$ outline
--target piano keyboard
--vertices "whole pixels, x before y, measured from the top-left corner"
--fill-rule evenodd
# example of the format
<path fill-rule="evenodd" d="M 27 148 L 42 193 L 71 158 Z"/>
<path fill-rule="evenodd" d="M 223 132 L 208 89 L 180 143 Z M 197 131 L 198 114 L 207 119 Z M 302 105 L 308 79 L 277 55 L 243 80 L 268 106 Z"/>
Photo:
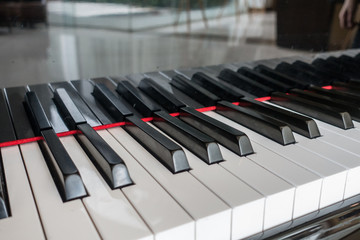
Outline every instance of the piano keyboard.
<path fill-rule="evenodd" d="M 311 59 L 295 58 L 266 60 L 245 64 L 231 64 L 130 75 L 125 77 L 111 77 L 8 88 L 0 90 L 0 140 L 1 148 L 0 171 L 0 234 L 3 239 L 203 239 L 251 239 L 307 237 L 314 233 L 315 222 L 330 219 L 336 212 L 337 222 L 357 217 L 360 188 L 360 54 L 349 51 Z M 339 239 L 347 232 L 342 227 L 334 238 Z M 345 223 L 355 229 L 358 220 Z M 328 234 L 322 227 L 318 237 Z M 305 233 L 299 233 L 302 228 L 312 230 Z M 304 227 L 310 221 L 314 225 Z"/>

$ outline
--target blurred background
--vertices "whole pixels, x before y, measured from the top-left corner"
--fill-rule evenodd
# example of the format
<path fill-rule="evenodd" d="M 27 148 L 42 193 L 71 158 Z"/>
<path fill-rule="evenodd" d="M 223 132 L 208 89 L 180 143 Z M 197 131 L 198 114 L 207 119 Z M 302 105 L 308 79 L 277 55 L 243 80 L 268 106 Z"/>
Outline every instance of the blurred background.
<path fill-rule="evenodd" d="M 356 29 L 344 30 L 339 27 L 338 15 L 343 1 L 315 0 L 80 0 L 76 1 L 64 0 L 0 0 L 0 87 L 18 86 L 27 84 L 91 78 L 95 77 L 125 75 L 135 73 L 210 65 L 235 62 L 241 62 L 300 55 L 309 55 L 319 52 L 345 49 L 351 46 Z"/>

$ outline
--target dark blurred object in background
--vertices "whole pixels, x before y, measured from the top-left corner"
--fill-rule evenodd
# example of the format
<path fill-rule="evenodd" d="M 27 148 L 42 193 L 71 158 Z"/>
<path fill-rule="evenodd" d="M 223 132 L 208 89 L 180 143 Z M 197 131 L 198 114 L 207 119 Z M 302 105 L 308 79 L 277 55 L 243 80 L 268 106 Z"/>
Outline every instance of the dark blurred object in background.
<path fill-rule="evenodd" d="M 346 48 L 350 47 L 356 30 L 355 28 L 348 30 L 340 28 L 339 24 L 338 15 L 343 2 L 344 1 L 324 0 L 276 0 L 277 20 L 277 45 L 282 47 L 306 50 L 320 51 L 346 49 Z"/>
<path fill-rule="evenodd" d="M 17 26 L 19 25 L 27 27 L 31 27 L 37 23 L 43 23 L 47 24 L 46 1 L 36 0 L 0 0 L 0 26 L 7 26 L 10 32 L 13 26 Z"/>

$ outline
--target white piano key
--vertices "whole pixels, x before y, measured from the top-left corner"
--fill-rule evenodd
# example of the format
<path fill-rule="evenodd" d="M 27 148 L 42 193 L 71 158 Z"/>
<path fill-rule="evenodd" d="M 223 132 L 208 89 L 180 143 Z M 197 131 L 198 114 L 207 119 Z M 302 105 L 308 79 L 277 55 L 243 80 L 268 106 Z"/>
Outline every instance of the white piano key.
<path fill-rule="evenodd" d="M 266 148 L 269 140 L 266 138 L 228 119 L 213 112 L 206 112 L 206 114 L 246 133 L 252 141 L 253 146 L 256 150 L 256 154 L 248 155 L 247 157 L 270 171 L 282 178 L 296 187 L 294 206 L 293 218 L 296 218 L 319 209 L 320 199 L 320 195 L 322 192 L 322 178 L 316 174 L 304 168 L 281 156 L 281 152 L 275 152 Z M 262 144 L 266 141 L 266 145 Z M 294 154 L 299 154 L 298 152 Z M 280 145 L 278 146 L 285 147 Z"/>
<path fill-rule="evenodd" d="M 355 121 L 353 121 L 354 125 L 355 128 L 347 129 L 345 130 L 340 128 L 321 121 L 314 118 L 313 118 L 318 126 L 321 134 L 324 135 L 324 131 L 330 133 L 336 133 L 336 134 L 344 136 L 344 137 L 352 139 L 356 141 L 360 141 L 359 139 L 360 133 L 360 124 Z M 298 113 L 298 114 L 306 116 L 305 114 L 299 113 L 295 111 L 275 104 L 267 101 L 262 102 L 264 103 L 278 107 L 286 110 L 292 112 Z M 339 142 L 336 139 L 335 142 Z"/>
<path fill-rule="evenodd" d="M 344 195 L 344 199 L 351 197 L 355 195 L 360 194 L 360 184 L 358 184 L 360 181 L 360 158 L 354 154 L 343 150 L 335 146 L 327 144 L 326 142 L 319 141 L 319 139 L 326 139 L 328 135 L 324 135 L 318 139 L 309 139 L 302 136 L 295 136 L 299 143 L 298 145 L 301 147 L 309 150 L 316 154 L 318 154 L 329 160 L 345 167 L 348 171 L 346 181 L 346 186 Z"/>
<path fill-rule="evenodd" d="M 360 131 L 356 128 L 344 130 L 330 125 L 325 123 L 318 120 L 315 121 L 318 125 L 321 132 L 324 137 L 320 138 L 319 137 L 319 141 L 325 142 L 339 148 L 357 155 L 360 155 L 360 150 L 359 146 L 360 140 Z"/>
<path fill-rule="evenodd" d="M 215 195 L 204 186 L 188 172 L 184 172 L 173 174 L 167 169 L 156 159 L 149 153 L 135 140 L 121 128 L 112 128 L 108 130 L 126 150 L 152 175 L 155 180 L 167 190 L 170 194 L 190 215 L 195 221 L 196 226 L 195 227 L 196 231 L 195 238 L 198 240 L 207 239 L 229 239 L 231 236 L 231 209 Z"/>
<path fill-rule="evenodd" d="M 85 207 L 80 199 L 69 201 L 64 203 L 61 198 L 50 173 L 38 144 L 35 142 L 20 145 L 21 152 L 24 160 L 35 199 L 47 239 L 100 239 L 96 229 L 86 211 Z"/>
<path fill-rule="evenodd" d="M 219 164 L 230 172 L 247 183 L 265 196 L 266 196 L 264 216 L 264 230 L 292 220 L 295 191 L 295 187 L 285 181 L 247 158 L 238 156 L 231 151 L 221 146 L 221 151 L 225 161 Z M 257 146 L 253 144 L 255 152 Z"/>
<path fill-rule="evenodd" d="M 291 145 L 283 146 L 272 141 L 266 138 L 256 135 L 260 137 L 253 141 L 259 140 L 263 146 L 274 152 L 295 163 L 305 168 L 321 177 L 323 179 L 322 183 L 320 201 L 320 208 L 333 204 L 342 200 L 345 189 L 346 183 L 346 177 L 347 173 L 346 168 L 339 165 L 309 151 L 305 149 L 299 147 L 297 143 Z M 291 168 L 289 165 L 289 169 Z"/>
<path fill-rule="evenodd" d="M 177 240 L 190 239 L 194 239 L 195 235 L 195 224 L 192 219 L 182 208 L 137 162 L 113 137 L 107 130 L 97 131 L 101 137 L 119 154 L 125 162 L 128 168 L 131 177 L 135 184 L 121 189 L 144 220 L 154 233 L 155 239 L 159 240 L 172 239 Z"/>
<path fill-rule="evenodd" d="M 11 216 L 7 218 L 0 220 L 0 233 L 1 239 L 45 239 L 44 233 L 41 224 L 26 173 L 18 146 L 13 146 L 9 147 L 5 147 L 1 148 L 1 153 L 7 186 L 11 212 Z"/>
<path fill-rule="evenodd" d="M 111 190 L 103 178 L 90 161 L 87 156 L 73 136 L 68 136 L 60 138 L 60 139 L 79 170 L 89 195 L 89 196 L 82 200 L 100 235 L 104 239 L 137 239 L 148 240 L 153 239 L 153 235 L 136 211 L 121 191 L 117 190 L 115 191 Z"/>
<path fill-rule="evenodd" d="M 207 187 L 232 208 L 232 230 L 231 239 L 239 239 L 255 235 L 263 230 L 264 206 L 265 200 L 264 196 L 257 192 L 242 181 L 217 164 L 208 165 L 184 147 L 182 146 L 187 157 L 191 168 L 190 173 Z M 151 124 L 151 126 L 160 132 L 162 131 Z M 174 141 L 175 140 L 167 136 L 168 137 Z"/>
<path fill-rule="evenodd" d="M 316 120 L 316 122 L 318 125 L 321 132 L 321 129 L 342 135 L 352 139 L 360 142 L 360 131 L 358 127 L 355 127 L 359 124 L 354 124 L 355 128 L 349 129 L 343 130 L 345 129 L 338 128 L 331 125 L 318 120 Z M 353 121 L 354 123 L 356 122 L 354 121 Z"/>
<path fill-rule="evenodd" d="M 343 200 L 344 190 L 345 192 L 346 180 L 347 173 L 346 168 L 341 166 L 307 150 L 299 147 L 297 143 L 285 146 L 281 146 L 281 145 L 274 142 L 257 134 L 251 134 L 247 132 L 250 138 L 261 143 L 265 147 L 272 151 L 277 153 L 285 158 L 310 171 L 321 177 L 323 179 L 321 191 L 320 204 L 320 208 L 322 208 Z M 296 133 L 295 136 L 299 136 Z"/>
<path fill-rule="evenodd" d="M 322 135 L 322 136 L 318 138 L 313 141 L 308 139 L 305 141 L 312 141 L 312 144 L 306 144 L 306 149 L 313 149 L 312 151 L 325 157 L 341 165 L 342 164 L 349 169 L 348 170 L 346 181 L 346 186 L 344 194 L 345 199 L 349 197 L 353 196 L 359 193 L 359 187 L 357 183 L 360 177 L 357 173 L 359 172 L 358 161 L 360 161 L 358 157 L 360 153 L 358 150 L 358 143 L 356 143 L 357 139 L 360 139 L 359 129 L 356 128 L 359 124 L 354 121 L 355 129 L 349 129 L 345 130 L 331 125 L 318 120 L 314 119 L 318 126 Z M 272 103 L 265 101 L 265 103 L 276 106 L 280 108 L 293 112 L 297 111 L 290 110 Z M 300 136 L 296 139 L 306 139 Z M 303 144 L 304 140 L 301 141 L 300 148 Z"/>

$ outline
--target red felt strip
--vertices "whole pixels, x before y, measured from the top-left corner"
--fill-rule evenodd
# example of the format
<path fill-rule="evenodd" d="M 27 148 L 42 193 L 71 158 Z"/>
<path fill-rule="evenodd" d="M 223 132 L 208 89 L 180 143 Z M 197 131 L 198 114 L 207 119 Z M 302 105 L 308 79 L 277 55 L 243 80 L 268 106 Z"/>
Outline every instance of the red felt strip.
<path fill-rule="evenodd" d="M 328 90 L 334 89 L 333 88 L 333 87 L 329 85 L 330 86 L 324 86 L 321 88 Z"/>
<path fill-rule="evenodd" d="M 147 122 L 153 121 L 155 119 L 152 117 L 148 117 L 146 118 L 142 118 L 142 121 Z"/>
<path fill-rule="evenodd" d="M 171 116 L 176 117 L 180 115 L 180 113 L 170 113 Z"/>
<path fill-rule="evenodd" d="M 261 102 L 270 100 L 272 98 L 269 96 L 265 97 L 258 98 L 254 99 Z"/>
<path fill-rule="evenodd" d="M 31 138 L 23 139 L 12 141 L 0 143 L 0 147 L 6 147 L 11 146 L 18 145 L 26 143 L 34 142 L 36 141 L 43 140 L 43 137 L 35 137 Z"/>
<path fill-rule="evenodd" d="M 38 136 L 40 137 L 36 137 L 24 139 L 0 143 L 0 147 L 4 147 L 18 145 L 26 143 L 38 141 L 43 140 L 43 137 Z M 109 124 L 93 127 L 94 130 L 101 130 L 131 124 L 130 122 L 117 122 L 119 123 L 115 123 Z M 71 131 L 59 133 L 56 135 L 59 137 L 67 136 L 81 133 L 81 131 L 77 130 L 73 130 Z M 209 106 L 211 107 L 207 107 L 196 109 L 197 111 L 202 112 L 212 111 L 216 110 L 216 106 Z M 270 100 L 272 98 L 269 96 L 265 97 L 258 98 L 254 99 L 261 102 Z M 153 116 L 147 118 L 143 118 L 141 119 L 145 122 L 149 122 L 154 120 Z M 324 86 L 321 88 L 330 90 L 334 88 L 331 86 Z M 174 117 L 176 117 L 180 115 L 180 113 L 171 113 L 170 115 Z M 239 102 L 234 102 L 231 104 L 238 105 L 239 105 Z"/>
<path fill-rule="evenodd" d="M 216 106 L 209 106 L 211 107 L 207 107 L 196 109 L 197 111 L 202 112 L 211 111 L 216 110 Z"/>

